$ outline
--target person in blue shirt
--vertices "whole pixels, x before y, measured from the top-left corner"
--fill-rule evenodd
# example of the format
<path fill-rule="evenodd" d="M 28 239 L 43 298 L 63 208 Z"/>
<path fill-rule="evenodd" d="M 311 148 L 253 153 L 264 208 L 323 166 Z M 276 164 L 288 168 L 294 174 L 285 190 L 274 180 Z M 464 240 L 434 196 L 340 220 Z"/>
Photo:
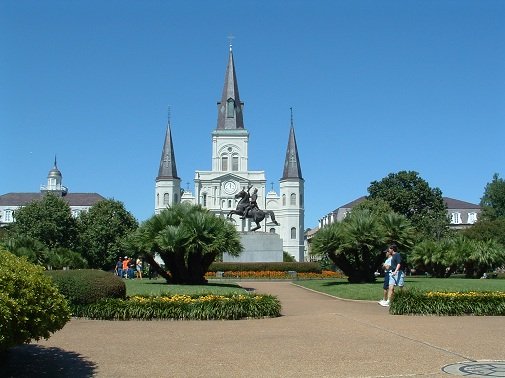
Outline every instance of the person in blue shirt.
<path fill-rule="evenodd" d="M 391 266 L 389 276 L 389 280 L 388 297 L 386 301 L 379 304 L 385 307 L 389 306 L 393 297 L 394 293 L 395 287 L 403 288 L 404 284 L 404 277 L 405 275 L 402 263 L 402 259 L 396 244 L 389 245 L 389 249 L 392 253 Z"/>

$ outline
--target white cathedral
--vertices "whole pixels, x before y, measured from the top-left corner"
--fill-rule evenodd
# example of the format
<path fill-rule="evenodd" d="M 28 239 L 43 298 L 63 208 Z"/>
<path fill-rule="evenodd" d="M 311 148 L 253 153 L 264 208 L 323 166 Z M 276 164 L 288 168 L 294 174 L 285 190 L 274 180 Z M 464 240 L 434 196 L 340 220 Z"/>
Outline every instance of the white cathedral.
<path fill-rule="evenodd" d="M 229 57 L 221 100 L 218 104 L 218 116 L 217 127 L 212 133 L 212 171 L 196 170 L 194 180 L 194 194 L 188 191 L 181 192 L 181 184 L 177 172 L 174 148 L 172 141 L 170 119 L 168 123 L 155 188 L 155 213 L 159 213 L 164 208 L 178 202 L 198 204 L 210 210 L 217 216 L 226 217 L 230 211 L 235 209 L 238 202 L 235 196 L 239 191 L 250 186 L 257 189 L 257 205 L 262 210 L 272 210 L 279 225 L 275 224 L 269 217 L 265 219 L 259 232 L 277 233 L 282 240 L 283 250 L 291 255 L 298 261 L 303 261 L 304 251 L 304 186 L 292 119 L 290 128 L 282 177 L 280 181 L 280 195 L 272 190 L 267 193 L 265 171 L 249 171 L 248 166 L 249 131 L 244 127 L 243 114 L 243 103 L 240 99 L 232 49 L 230 45 Z M 239 232 L 248 232 L 251 227 L 251 221 L 234 216 L 231 220 Z"/>

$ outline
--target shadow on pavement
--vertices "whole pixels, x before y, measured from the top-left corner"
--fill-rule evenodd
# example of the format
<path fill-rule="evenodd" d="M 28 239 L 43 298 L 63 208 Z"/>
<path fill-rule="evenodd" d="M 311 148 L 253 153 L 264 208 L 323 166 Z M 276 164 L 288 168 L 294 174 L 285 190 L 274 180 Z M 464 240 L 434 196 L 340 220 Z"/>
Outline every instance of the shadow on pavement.
<path fill-rule="evenodd" d="M 11 348 L 5 354 L 0 356 L 1 376 L 14 378 L 23 377 L 70 377 L 77 378 L 92 377 L 96 371 L 96 365 L 79 354 L 74 352 L 69 352 L 59 348 L 53 347 L 45 347 L 38 345 L 24 345 Z"/>

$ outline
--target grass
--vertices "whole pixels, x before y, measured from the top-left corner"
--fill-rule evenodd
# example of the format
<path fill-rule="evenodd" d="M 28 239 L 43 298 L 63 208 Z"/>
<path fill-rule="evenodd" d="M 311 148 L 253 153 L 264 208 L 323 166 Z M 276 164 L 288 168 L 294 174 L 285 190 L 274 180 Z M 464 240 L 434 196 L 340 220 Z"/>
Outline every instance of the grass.
<path fill-rule="evenodd" d="M 190 295 L 195 294 L 225 294 L 232 293 L 243 294 L 247 291 L 235 283 L 225 282 L 212 282 L 206 285 L 168 285 L 165 280 L 160 278 L 151 280 L 147 279 L 140 280 L 134 279 L 125 280 L 127 296 L 142 295 L 150 295 L 154 296 L 161 295 L 186 294 Z"/>
<path fill-rule="evenodd" d="M 454 278 L 437 278 L 415 277 L 406 277 L 405 282 L 405 288 L 415 288 L 420 290 L 435 291 L 505 291 L 505 280 L 501 279 L 476 279 Z M 383 292 L 383 282 L 381 277 L 376 283 L 358 284 L 351 284 L 345 279 L 315 280 L 298 280 L 294 282 L 301 286 L 342 298 L 361 300 L 377 300 L 382 298 Z"/>

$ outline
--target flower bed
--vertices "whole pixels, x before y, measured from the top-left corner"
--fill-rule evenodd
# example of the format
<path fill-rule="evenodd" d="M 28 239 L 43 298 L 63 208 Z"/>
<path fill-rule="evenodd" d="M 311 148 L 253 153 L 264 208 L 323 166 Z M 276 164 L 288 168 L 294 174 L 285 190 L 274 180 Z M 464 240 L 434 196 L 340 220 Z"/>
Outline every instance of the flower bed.
<path fill-rule="evenodd" d="M 159 319 L 186 320 L 236 319 L 251 318 L 274 317 L 280 316 L 281 304 L 276 297 L 269 295 L 233 294 L 226 295 L 204 294 L 202 295 L 141 296 L 130 297 L 125 300 L 119 299 L 104 299 L 92 304 L 72 306 L 72 314 L 77 317 L 83 317 L 92 319 L 113 320 L 128 320 L 132 319 L 147 320 Z"/>
<path fill-rule="evenodd" d="M 497 291 L 491 292 L 487 291 L 479 292 L 472 291 L 464 292 L 436 292 L 430 291 L 426 292 L 415 290 L 405 290 L 396 292 L 390 307 L 390 313 L 397 315 L 407 314 L 416 315 L 448 315 L 452 316 L 467 315 L 490 316 L 505 316 L 505 292 Z"/>
<path fill-rule="evenodd" d="M 207 272 L 205 276 L 207 278 L 220 278 L 243 279 L 295 279 L 293 278 L 302 279 L 315 279 L 338 278 L 344 278 L 343 274 L 339 272 L 327 271 L 322 271 L 321 273 L 303 272 L 294 273 L 287 271 L 224 271 L 220 277 L 217 277 L 216 272 Z"/>

